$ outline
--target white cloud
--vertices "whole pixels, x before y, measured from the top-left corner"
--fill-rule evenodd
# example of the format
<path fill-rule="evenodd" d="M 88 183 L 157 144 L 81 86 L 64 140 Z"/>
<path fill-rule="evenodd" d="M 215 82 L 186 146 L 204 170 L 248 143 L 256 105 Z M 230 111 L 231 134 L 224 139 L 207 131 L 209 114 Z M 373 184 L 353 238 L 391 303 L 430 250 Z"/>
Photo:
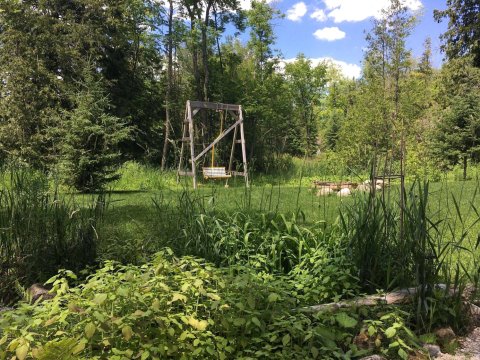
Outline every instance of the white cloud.
<path fill-rule="evenodd" d="M 313 34 L 317 39 L 321 40 L 332 41 L 339 40 L 345 38 L 346 34 L 346 33 L 341 30 L 337 27 L 327 27 L 320 29 L 316 30 Z"/>
<path fill-rule="evenodd" d="M 346 21 L 351 22 L 355 22 L 362 21 L 370 17 L 374 17 L 379 18 L 381 14 L 381 10 L 388 7 L 390 3 L 390 0 L 361 0 L 363 1 L 355 0 L 323 0 L 328 11 L 329 9 L 327 16 L 333 19 L 335 23 L 338 23 Z M 421 0 L 402 0 L 402 3 L 409 9 L 413 11 L 419 10 L 423 6 Z"/>
<path fill-rule="evenodd" d="M 325 10 L 320 9 L 316 9 L 310 16 L 311 18 L 316 20 L 320 22 L 326 21 L 327 19 L 327 17 L 324 11 Z"/>
<path fill-rule="evenodd" d="M 342 75 L 348 78 L 359 78 L 361 74 L 361 67 L 356 64 L 349 63 L 329 57 L 321 57 L 317 58 L 308 58 L 311 62 L 312 67 L 325 63 L 338 69 Z M 283 72 L 285 64 L 295 62 L 297 58 L 289 58 L 291 59 L 286 59 L 279 63 L 280 68 L 279 70 Z"/>
<path fill-rule="evenodd" d="M 359 65 L 345 62 L 340 60 L 337 60 L 329 57 L 325 57 L 323 58 L 315 59 L 311 59 L 313 64 L 314 60 L 316 60 L 325 62 L 330 64 L 340 70 L 340 71 L 345 77 L 350 78 L 359 78 L 361 74 L 361 68 Z"/>
<path fill-rule="evenodd" d="M 305 15 L 307 11 L 307 7 L 305 3 L 303 2 L 299 2 L 295 4 L 286 12 L 286 14 L 288 19 L 294 21 L 301 21 L 301 18 Z"/>
<path fill-rule="evenodd" d="M 251 10 L 252 7 L 251 6 L 252 0 L 239 0 L 239 4 L 241 9 L 244 10 Z M 269 4 L 270 4 L 277 1 L 278 0 L 266 0 L 266 3 Z"/>

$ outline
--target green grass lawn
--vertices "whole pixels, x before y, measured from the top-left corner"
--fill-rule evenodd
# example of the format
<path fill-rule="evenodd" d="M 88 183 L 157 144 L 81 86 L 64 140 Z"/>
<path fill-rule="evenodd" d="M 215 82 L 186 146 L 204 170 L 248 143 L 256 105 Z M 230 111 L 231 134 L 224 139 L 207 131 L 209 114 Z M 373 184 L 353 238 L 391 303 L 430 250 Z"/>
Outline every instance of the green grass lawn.
<path fill-rule="evenodd" d="M 341 198 L 334 195 L 326 196 L 316 196 L 316 191 L 311 187 L 313 177 L 292 179 L 286 179 L 279 177 L 253 177 L 250 188 L 246 188 L 243 182 L 243 178 L 231 179 L 227 189 L 222 182 L 201 182 L 197 192 L 191 188 L 191 178 L 182 178 L 181 184 L 176 184 L 175 173 L 152 170 L 131 163 L 128 169 L 124 170 L 122 179 L 115 183 L 107 197 L 108 203 L 100 236 L 101 242 L 111 250 L 120 243 L 128 247 L 114 250 L 128 252 L 162 240 L 158 236 L 173 236 L 169 232 L 174 227 L 178 214 L 177 209 L 182 197 L 195 198 L 204 210 L 231 213 L 237 212 L 262 213 L 274 212 L 288 216 L 297 216 L 297 220 L 310 224 L 322 222 L 327 226 L 337 221 L 342 206 L 354 205 L 355 196 Z M 432 218 L 441 219 L 449 218 L 459 239 L 466 227 L 473 226 L 464 242 L 470 249 L 475 246 L 480 229 L 480 223 L 475 223 L 479 216 L 476 212 L 480 207 L 479 180 L 462 181 L 446 180 L 442 182 L 434 182 L 430 184 L 430 210 Z M 388 192 L 393 202 L 398 200 L 398 186 L 394 184 Z M 78 195 L 86 200 L 89 195 Z"/>

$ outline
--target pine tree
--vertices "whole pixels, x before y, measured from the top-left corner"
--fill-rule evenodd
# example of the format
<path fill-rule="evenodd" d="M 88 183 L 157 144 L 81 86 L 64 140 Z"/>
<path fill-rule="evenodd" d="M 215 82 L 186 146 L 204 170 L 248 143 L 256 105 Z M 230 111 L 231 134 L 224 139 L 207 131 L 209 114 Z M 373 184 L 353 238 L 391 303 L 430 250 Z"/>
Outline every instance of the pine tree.
<path fill-rule="evenodd" d="M 448 29 L 441 37 L 444 42 L 441 49 L 446 53 L 448 59 L 452 59 L 462 57 L 471 54 L 473 63 L 475 67 L 480 67 L 480 2 L 477 0 L 447 0 L 447 9 L 442 11 L 434 10 L 434 17 L 440 23 L 444 18 L 448 18 Z"/>
<path fill-rule="evenodd" d="M 116 171 L 121 162 L 118 146 L 121 141 L 127 138 L 129 130 L 119 118 L 108 114 L 111 106 L 108 98 L 105 93 L 104 86 L 92 67 L 86 67 L 83 72 L 83 78 L 78 84 L 78 91 L 72 96 L 73 110 L 64 113 L 61 127 L 57 128 L 60 136 L 60 168 L 66 183 L 81 191 L 93 191 L 103 189 L 107 183 L 118 178 Z"/>
<path fill-rule="evenodd" d="M 439 101 L 443 109 L 437 125 L 435 134 L 434 151 L 441 160 L 448 165 L 463 164 L 463 178 L 467 179 L 467 167 L 469 159 L 478 161 L 480 154 L 480 69 L 473 67 L 469 58 L 452 60 L 443 67 L 440 82 Z"/>

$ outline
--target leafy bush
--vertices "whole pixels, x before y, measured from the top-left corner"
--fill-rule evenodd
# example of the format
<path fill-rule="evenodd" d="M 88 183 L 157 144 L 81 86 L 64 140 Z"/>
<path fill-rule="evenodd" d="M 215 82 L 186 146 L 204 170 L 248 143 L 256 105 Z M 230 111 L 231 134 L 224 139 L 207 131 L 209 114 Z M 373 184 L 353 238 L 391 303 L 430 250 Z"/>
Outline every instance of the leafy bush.
<path fill-rule="evenodd" d="M 64 271 L 49 280 L 56 294 L 55 299 L 36 304 L 21 303 L 15 311 L 3 312 L 0 327 L 3 337 L 0 341 L 0 358 L 15 356 L 20 360 L 30 356 L 40 359 L 51 359 L 54 353 L 62 351 L 65 358 L 113 359 L 186 358 L 216 359 L 237 358 L 301 359 L 310 358 L 343 358 L 346 350 L 351 356 L 358 352 L 351 342 L 358 327 L 358 320 L 344 312 L 311 316 L 294 310 L 299 306 L 290 291 L 287 280 L 272 275 L 252 273 L 248 268 L 238 266 L 226 272 L 189 256 L 181 259 L 174 258 L 171 251 L 166 250 L 157 254 L 152 262 L 141 266 L 121 266 L 109 261 L 84 284 L 71 289 L 67 279 L 76 279 L 72 272 Z"/>
<path fill-rule="evenodd" d="M 385 313 L 385 308 L 360 309 L 332 312 L 305 312 L 302 298 L 296 298 L 296 291 L 286 277 L 253 271 L 246 266 L 233 266 L 227 270 L 218 269 L 199 259 L 188 257 L 177 259 L 169 249 L 157 253 L 152 261 L 142 266 L 122 266 L 113 262 L 106 262 L 104 267 L 88 278 L 86 283 L 74 288 L 69 287 L 68 281 L 77 279 L 71 271 L 63 271 L 48 281 L 56 295 L 54 299 L 35 304 L 21 303 L 16 310 L 3 312 L 0 322 L 0 358 L 15 356 L 20 360 L 30 357 L 41 359 L 61 358 L 66 359 L 89 358 L 129 359 L 133 358 L 148 359 L 171 358 L 228 359 L 232 358 L 247 359 L 259 358 L 278 359 L 342 359 L 356 357 L 376 351 L 392 355 L 393 348 L 401 356 L 400 348 L 408 351 L 415 346 L 415 337 L 406 327 L 402 315 Z M 369 337 L 379 334 L 386 339 L 372 347 L 363 347 L 356 339 L 367 331 Z"/>
<path fill-rule="evenodd" d="M 381 315 L 378 319 L 370 320 L 364 320 L 360 336 L 372 343 L 380 352 L 389 358 L 393 358 L 398 357 L 404 360 L 409 358 L 409 354 L 414 348 L 419 347 L 418 341 L 416 336 L 408 327 L 405 319 L 409 317 L 409 314 L 398 309 Z"/>
<path fill-rule="evenodd" d="M 360 288 L 358 279 L 355 275 L 356 269 L 351 260 L 347 257 L 345 249 L 337 245 L 333 245 L 317 248 L 313 253 L 306 254 L 303 259 L 298 265 L 294 267 L 290 273 L 292 286 L 296 291 L 296 295 L 302 303 L 313 304 L 317 304 L 332 301 L 337 302 L 342 299 L 349 298 L 358 295 Z"/>
<path fill-rule="evenodd" d="M 315 224 L 310 226 L 302 225 L 295 215 L 288 216 L 271 213 L 252 214 L 247 211 L 243 212 L 236 212 L 232 214 L 208 211 L 202 206 L 201 199 L 193 198 L 186 191 L 181 196 L 173 224 L 176 229 L 168 228 L 170 239 L 166 239 L 165 245 L 169 246 L 178 254 L 190 254 L 204 258 L 220 266 L 228 266 L 239 263 L 248 263 L 250 259 L 263 255 L 265 270 L 283 273 L 287 273 L 307 258 L 311 261 L 314 253 L 328 243 L 330 235 L 324 232 L 322 223 Z M 159 236 L 164 237 L 165 229 L 164 225 L 173 223 L 165 218 L 171 218 L 172 214 L 160 206 L 160 202 L 156 202 L 157 213 L 159 217 Z"/>

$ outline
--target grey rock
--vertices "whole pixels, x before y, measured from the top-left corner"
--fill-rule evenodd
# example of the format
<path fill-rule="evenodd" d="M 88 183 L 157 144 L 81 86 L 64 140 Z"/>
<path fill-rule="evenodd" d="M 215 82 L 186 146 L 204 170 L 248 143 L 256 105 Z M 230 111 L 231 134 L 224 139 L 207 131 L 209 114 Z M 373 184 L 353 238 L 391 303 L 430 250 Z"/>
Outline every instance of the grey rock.
<path fill-rule="evenodd" d="M 424 344 L 423 347 L 429 354 L 431 358 L 435 358 L 442 355 L 441 350 L 439 346 L 434 344 Z"/>
<path fill-rule="evenodd" d="M 359 360 L 386 360 L 386 358 L 382 356 L 378 355 L 369 355 L 371 356 L 364 357 Z"/>

